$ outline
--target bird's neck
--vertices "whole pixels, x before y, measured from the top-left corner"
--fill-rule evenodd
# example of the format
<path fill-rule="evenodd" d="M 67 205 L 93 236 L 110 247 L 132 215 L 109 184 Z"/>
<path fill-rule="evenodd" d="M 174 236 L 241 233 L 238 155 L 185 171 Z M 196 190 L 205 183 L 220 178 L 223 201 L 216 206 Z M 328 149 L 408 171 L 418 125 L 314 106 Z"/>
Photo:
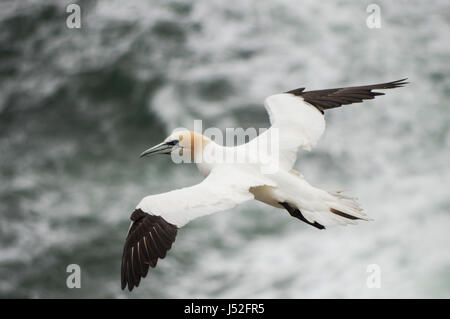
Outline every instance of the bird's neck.
<path fill-rule="evenodd" d="M 191 160 L 195 162 L 200 172 L 205 176 L 209 175 L 212 168 L 220 162 L 216 158 L 223 146 L 219 145 L 206 136 L 196 133 L 191 133 L 191 145 L 194 145 L 191 149 Z"/>
<path fill-rule="evenodd" d="M 190 148 L 190 152 L 191 160 L 195 161 L 199 161 L 201 159 L 202 155 L 206 148 L 209 144 L 214 143 L 212 140 L 205 136 L 199 133 L 194 132 L 190 132 L 190 140 L 189 144 Z"/>

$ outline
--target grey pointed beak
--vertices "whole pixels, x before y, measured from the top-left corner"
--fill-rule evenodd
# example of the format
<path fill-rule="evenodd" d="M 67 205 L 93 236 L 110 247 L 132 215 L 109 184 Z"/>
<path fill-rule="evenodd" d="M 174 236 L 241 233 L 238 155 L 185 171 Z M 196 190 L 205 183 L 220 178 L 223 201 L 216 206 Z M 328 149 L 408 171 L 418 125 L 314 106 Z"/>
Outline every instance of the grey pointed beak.
<path fill-rule="evenodd" d="M 141 152 L 140 157 L 157 154 L 170 154 L 175 147 L 177 146 L 178 142 L 170 141 L 172 142 L 163 142 L 155 146 L 148 149 L 142 153 Z"/>

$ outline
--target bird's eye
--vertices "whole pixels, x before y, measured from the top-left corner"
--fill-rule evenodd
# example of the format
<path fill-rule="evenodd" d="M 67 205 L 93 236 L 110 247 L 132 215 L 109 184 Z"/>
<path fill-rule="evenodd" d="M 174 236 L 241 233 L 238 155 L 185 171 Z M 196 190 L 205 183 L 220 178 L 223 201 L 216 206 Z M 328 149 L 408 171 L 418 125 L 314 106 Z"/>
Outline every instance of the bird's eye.
<path fill-rule="evenodd" d="M 179 140 L 172 140 L 174 141 L 170 141 L 165 144 L 170 145 L 172 145 L 173 146 L 178 144 L 179 142 Z"/>

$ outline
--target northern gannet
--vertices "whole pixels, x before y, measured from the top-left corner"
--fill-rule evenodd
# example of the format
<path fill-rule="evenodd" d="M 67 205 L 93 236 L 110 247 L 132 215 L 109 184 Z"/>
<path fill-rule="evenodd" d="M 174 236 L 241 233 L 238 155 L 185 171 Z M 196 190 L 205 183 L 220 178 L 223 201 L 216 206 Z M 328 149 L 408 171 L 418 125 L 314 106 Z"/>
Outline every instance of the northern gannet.
<path fill-rule="evenodd" d="M 232 208 L 241 203 L 255 199 L 277 208 L 285 209 L 292 216 L 318 229 L 323 229 L 327 226 L 353 224 L 358 220 L 370 220 L 360 207 L 355 198 L 345 196 L 339 192 L 329 192 L 311 186 L 293 167 L 296 161 L 298 148 L 309 150 L 315 146 L 325 129 L 324 111 L 344 105 L 361 102 L 385 94 L 371 90 L 397 88 L 407 84 L 406 79 L 380 84 L 311 91 L 300 88 L 267 97 L 264 104 L 270 119 L 271 127 L 266 131 L 247 143 L 234 147 L 225 147 L 216 143 L 207 137 L 197 132 L 187 131 L 175 131 L 161 143 L 143 152 L 140 157 L 155 154 L 170 154 L 179 156 L 186 160 L 194 160 L 199 170 L 206 178 L 196 185 L 143 198 L 131 215 L 131 224 L 124 246 L 121 269 L 121 285 L 123 290 L 127 285 L 130 291 L 139 285 L 141 278 L 146 277 L 149 267 L 155 267 L 159 258 L 164 258 L 174 241 L 179 228 L 196 218 Z M 275 135 L 276 148 L 270 148 L 262 155 L 255 152 L 259 145 L 268 145 L 273 139 Z M 233 162 L 223 160 L 224 154 L 242 160 Z M 265 165 L 275 164 L 276 169 L 269 172 L 263 169 Z"/>

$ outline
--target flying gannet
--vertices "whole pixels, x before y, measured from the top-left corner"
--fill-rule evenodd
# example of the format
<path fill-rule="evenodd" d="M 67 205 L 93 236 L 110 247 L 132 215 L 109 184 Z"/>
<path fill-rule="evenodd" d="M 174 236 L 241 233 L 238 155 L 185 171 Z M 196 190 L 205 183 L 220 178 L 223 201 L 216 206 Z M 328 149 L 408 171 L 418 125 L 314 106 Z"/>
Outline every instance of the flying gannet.
<path fill-rule="evenodd" d="M 318 229 L 333 225 L 355 224 L 357 220 L 370 220 L 359 206 L 355 198 L 345 196 L 339 192 L 329 192 L 311 186 L 300 173 L 292 169 L 296 161 L 298 147 L 308 150 L 315 146 L 325 129 L 324 111 L 344 105 L 361 102 L 385 94 L 371 90 L 397 88 L 406 84 L 405 79 L 392 82 L 372 85 L 309 91 L 301 88 L 267 97 L 264 103 L 270 119 L 271 127 L 266 131 L 247 143 L 234 147 L 225 147 L 196 132 L 188 131 L 175 131 L 161 143 L 143 152 L 140 157 L 155 154 L 176 154 L 185 159 L 194 160 L 199 170 L 206 178 L 196 185 L 143 198 L 131 215 L 131 224 L 124 246 L 121 269 L 121 285 L 123 290 L 127 285 L 130 291 L 139 285 L 141 278 L 146 277 L 149 267 L 155 267 L 159 258 L 164 258 L 174 242 L 179 228 L 196 218 L 232 208 L 241 203 L 255 199 L 277 208 L 285 209 L 292 216 Z M 272 132 L 277 138 L 277 147 L 265 153 L 265 163 L 277 160 L 277 171 L 264 172 L 262 161 L 254 151 L 256 145 L 266 145 Z M 220 160 L 218 154 L 225 154 L 235 156 L 243 155 L 240 162 L 232 163 Z"/>

